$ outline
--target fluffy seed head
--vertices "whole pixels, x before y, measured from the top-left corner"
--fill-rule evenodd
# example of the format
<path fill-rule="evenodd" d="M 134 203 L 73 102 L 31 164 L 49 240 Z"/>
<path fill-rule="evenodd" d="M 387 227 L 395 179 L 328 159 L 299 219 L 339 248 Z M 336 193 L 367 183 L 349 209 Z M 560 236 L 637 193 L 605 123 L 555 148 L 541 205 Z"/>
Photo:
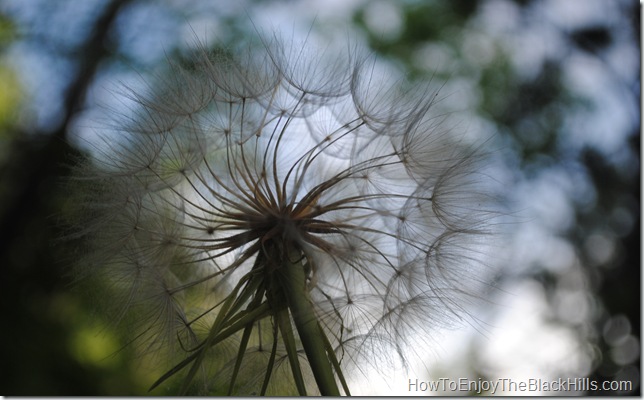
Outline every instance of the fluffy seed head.
<path fill-rule="evenodd" d="M 242 296 L 246 287 L 253 284 L 252 295 L 240 300 L 244 305 L 267 303 L 268 311 L 252 322 L 258 326 L 247 345 L 239 376 L 247 376 L 242 389 L 258 393 L 263 381 L 254 371 L 271 366 L 276 377 L 288 362 L 274 322 L 282 303 L 280 269 L 297 265 L 304 270 L 306 288 L 319 323 L 342 366 L 351 367 L 380 356 L 404 359 L 405 344 L 414 338 L 424 339 L 435 328 L 462 319 L 467 302 L 476 298 L 481 243 L 490 231 L 490 197 L 483 191 L 483 176 L 477 170 L 483 157 L 458 138 L 433 109 L 439 94 L 428 85 L 409 85 L 384 73 L 372 58 L 358 55 L 354 47 L 342 55 L 273 39 L 264 39 L 261 46 L 212 53 L 202 48 L 191 60 L 173 64 L 141 88 L 122 91 L 132 108 L 99 133 L 104 140 L 90 160 L 79 166 L 77 177 L 83 183 L 81 223 L 88 242 L 88 255 L 78 270 L 84 275 L 98 278 L 110 287 L 109 302 L 119 306 L 118 319 L 134 323 L 134 333 L 150 350 L 189 354 L 204 341 L 230 297 Z M 217 357 L 214 383 L 231 377 L 238 354 L 234 335 L 208 350 Z M 282 390 L 271 386 L 263 392 Z"/>

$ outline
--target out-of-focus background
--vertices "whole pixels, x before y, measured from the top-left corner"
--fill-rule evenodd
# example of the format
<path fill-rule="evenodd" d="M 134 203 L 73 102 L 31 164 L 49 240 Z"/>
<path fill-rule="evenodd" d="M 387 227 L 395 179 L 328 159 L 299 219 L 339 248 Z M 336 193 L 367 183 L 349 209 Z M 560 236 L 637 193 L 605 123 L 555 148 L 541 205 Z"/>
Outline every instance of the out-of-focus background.
<path fill-rule="evenodd" d="M 0 392 L 5 395 L 143 395 L 157 376 L 131 360 L 135 350 L 127 346 L 126 337 L 92 308 L 91 294 L 75 290 L 67 271 L 76 256 L 73 242 L 63 239 L 58 219 L 75 207 L 60 185 L 77 157 L 82 157 L 103 110 L 96 105 L 118 102 L 109 92 L 120 82 L 129 82 L 195 45 L 196 39 L 213 46 L 230 43 L 261 31 L 277 30 L 284 36 L 308 35 L 320 43 L 352 39 L 370 47 L 382 60 L 404 69 L 410 79 L 433 79 L 443 87 L 444 103 L 467 133 L 489 140 L 497 156 L 499 180 L 511 183 L 506 209 L 513 214 L 507 229 L 511 234 L 498 249 L 501 266 L 492 295 L 482 308 L 470 310 L 480 323 L 434 334 L 435 349 L 409 371 L 393 371 L 382 378 L 354 377 L 354 394 L 433 394 L 425 391 L 409 391 L 409 379 L 427 381 L 443 378 L 529 381 L 587 377 L 598 382 L 612 382 L 612 390 L 555 392 L 539 390 L 522 394 L 639 394 L 641 381 L 640 118 L 640 3 L 634 0 L 487 0 L 400 1 L 328 0 L 303 1 L 57 0 L 0 0 L 0 268 L 2 272 L 0 348 Z M 171 394 L 161 388 L 150 394 Z"/>

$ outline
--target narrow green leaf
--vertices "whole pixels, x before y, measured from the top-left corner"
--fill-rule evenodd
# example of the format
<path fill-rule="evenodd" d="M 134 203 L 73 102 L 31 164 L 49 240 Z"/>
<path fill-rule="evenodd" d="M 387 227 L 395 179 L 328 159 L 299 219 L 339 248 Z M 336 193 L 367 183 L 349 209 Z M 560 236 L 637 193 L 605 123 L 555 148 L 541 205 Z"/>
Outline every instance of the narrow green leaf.
<path fill-rule="evenodd" d="M 300 396 L 306 396 L 306 390 L 297 352 L 297 347 L 292 328 L 289 316 L 288 309 L 281 309 L 276 315 L 278 324 L 287 353 L 287 354 L 297 389 Z"/>
<path fill-rule="evenodd" d="M 349 388 L 344 376 L 343 371 L 342 373 L 341 367 L 334 350 L 327 336 L 323 335 L 326 351 L 332 364 L 335 371 L 340 381 L 346 396 L 351 396 Z"/>
<path fill-rule="evenodd" d="M 247 347 L 253 328 L 255 322 L 254 321 L 246 325 L 240 343 L 237 357 L 234 368 L 229 385 L 228 396 L 232 395 L 233 388 L 237 378 Z M 258 289 L 253 299 L 246 310 L 248 312 L 250 312 L 256 308 L 261 302 L 263 298 L 264 294 L 264 290 Z"/>
<path fill-rule="evenodd" d="M 265 302 L 251 312 L 242 312 L 243 316 L 237 319 L 235 323 L 229 326 L 218 335 L 207 345 L 199 346 L 199 350 L 189 356 L 163 375 L 150 387 L 149 392 L 155 388 L 169 378 L 184 368 L 198 357 L 199 357 L 200 353 L 215 345 L 231 336 L 250 323 L 258 321 L 269 315 L 269 308 L 268 303 Z"/>
<path fill-rule="evenodd" d="M 243 278 L 242 278 L 229 295 L 218 314 L 205 341 L 204 346 L 196 353 L 197 355 L 188 373 L 185 378 L 179 391 L 179 395 L 185 395 L 189 387 L 204 359 L 206 352 L 214 343 L 216 336 L 220 333 L 223 323 L 229 318 L 229 311 L 234 314 L 233 304 L 236 304 L 237 294 L 243 286 L 247 285 L 247 275 Z"/>
<path fill-rule="evenodd" d="M 277 327 L 275 327 L 273 334 L 273 343 L 268 363 L 264 380 L 260 393 L 261 396 L 265 396 L 268 386 L 274 365 L 276 356 L 278 341 L 278 336 Z"/>

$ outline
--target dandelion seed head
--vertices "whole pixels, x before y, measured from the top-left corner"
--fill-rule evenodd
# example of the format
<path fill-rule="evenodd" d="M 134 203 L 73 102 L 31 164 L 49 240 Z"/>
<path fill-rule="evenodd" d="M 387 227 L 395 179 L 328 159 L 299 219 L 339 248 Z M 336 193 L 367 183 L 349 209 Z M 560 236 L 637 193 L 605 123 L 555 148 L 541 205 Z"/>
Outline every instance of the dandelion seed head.
<path fill-rule="evenodd" d="M 477 288 L 483 283 L 481 250 L 492 229 L 494 197 L 487 193 L 478 167 L 485 158 L 447 125 L 445 116 L 431 114 L 438 92 L 428 84 L 410 85 L 381 71 L 374 58 L 350 46 L 341 54 L 273 37 L 262 39 L 261 44 L 212 52 L 201 45 L 191 61 L 170 62 L 168 70 L 148 79 L 141 90 L 124 88 L 121 95 L 137 107 L 127 114 L 121 113 L 100 132 L 103 139 L 93 158 L 78 167 L 77 180 L 82 183 L 81 233 L 88 239 L 87 257 L 78 269 L 85 276 L 99 276 L 113 291 L 119 318 L 134 324 L 133 331 L 151 351 L 191 352 L 190 347 L 203 341 L 229 296 L 236 296 L 237 282 L 258 282 L 258 291 L 273 307 L 280 302 L 279 270 L 296 262 L 304 270 L 307 290 L 318 321 L 341 363 L 360 369 L 360 362 L 380 357 L 399 364 L 414 337 L 425 339 L 432 328 L 449 325 L 467 315 L 467 303 L 478 298 Z M 276 332 L 273 309 L 260 321 L 241 368 L 247 370 L 268 365 Z M 216 377 L 230 377 L 238 355 L 222 346 L 208 351 L 217 352 Z M 288 363 L 284 349 L 275 344 L 275 370 Z M 249 393 L 258 393 L 262 377 L 244 384 Z"/>

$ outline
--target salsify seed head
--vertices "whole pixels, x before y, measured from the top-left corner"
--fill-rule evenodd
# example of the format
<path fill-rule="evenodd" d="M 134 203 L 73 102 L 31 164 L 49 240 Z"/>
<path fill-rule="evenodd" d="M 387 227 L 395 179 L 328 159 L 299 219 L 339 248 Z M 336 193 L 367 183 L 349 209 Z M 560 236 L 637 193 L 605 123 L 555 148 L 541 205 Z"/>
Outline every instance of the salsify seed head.
<path fill-rule="evenodd" d="M 212 357 L 199 357 L 199 362 L 215 369 L 208 381 L 217 384 L 238 375 L 236 390 L 280 394 L 283 388 L 274 386 L 280 375 L 289 376 L 288 346 L 278 339 L 286 334 L 276 326 L 279 313 L 292 308 L 282 276 L 285 268 L 301 268 L 306 295 L 317 321 L 341 367 L 352 368 L 377 359 L 405 363 L 406 344 L 416 339 L 424 342 L 433 330 L 467 318 L 467 303 L 476 299 L 481 281 L 481 248 L 491 231 L 493 197 L 486 192 L 480 166 L 486 157 L 459 137 L 434 108 L 439 96 L 430 84 L 407 84 L 354 47 L 339 53 L 267 37 L 259 45 L 214 52 L 201 48 L 188 61 L 176 62 L 138 88 L 125 88 L 120 94 L 129 106 L 99 132 L 103 142 L 95 147 L 93 156 L 78 167 L 75 183 L 81 187 L 80 233 L 87 239 L 87 255 L 77 268 L 82 277 L 96 278 L 109 291 L 108 302 L 118 307 L 115 320 L 133 325 L 132 332 L 149 351 L 187 357 L 203 348 L 218 321 L 246 317 L 253 307 L 264 310 L 249 325 L 256 325 L 238 357 L 243 328 L 206 349 Z M 270 385 L 265 384 L 265 368 L 275 369 Z"/>

